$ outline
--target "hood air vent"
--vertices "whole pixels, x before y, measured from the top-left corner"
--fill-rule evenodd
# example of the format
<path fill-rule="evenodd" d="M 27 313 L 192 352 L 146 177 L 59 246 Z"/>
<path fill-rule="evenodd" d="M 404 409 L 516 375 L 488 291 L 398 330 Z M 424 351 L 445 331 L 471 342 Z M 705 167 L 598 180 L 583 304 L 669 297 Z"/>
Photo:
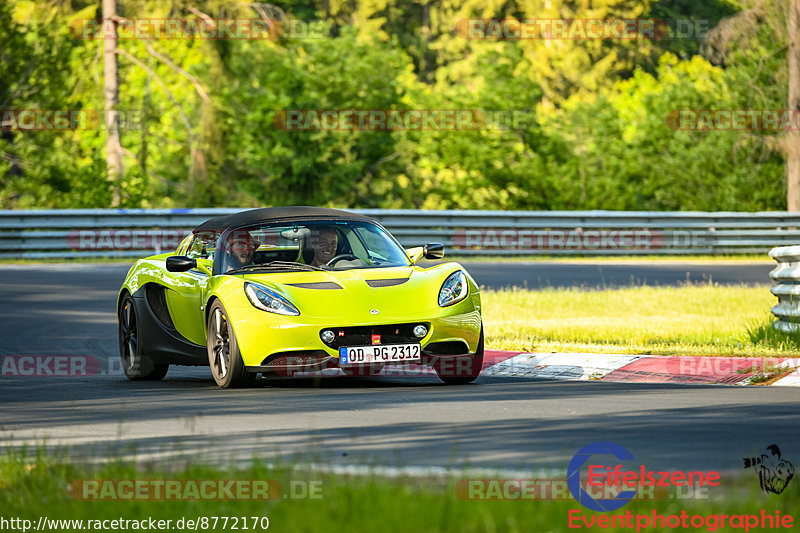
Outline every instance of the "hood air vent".
<path fill-rule="evenodd" d="M 337 284 L 333 282 L 310 282 L 306 283 L 294 283 L 286 284 L 295 287 L 310 289 L 327 290 L 333 290 L 342 289 L 342 287 Z"/>
<path fill-rule="evenodd" d="M 366 281 L 369 286 L 374 288 L 377 287 L 386 287 L 399 285 L 404 283 L 408 281 L 408 278 L 400 278 L 396 279 L 388 279 L 366 280 Z"/>

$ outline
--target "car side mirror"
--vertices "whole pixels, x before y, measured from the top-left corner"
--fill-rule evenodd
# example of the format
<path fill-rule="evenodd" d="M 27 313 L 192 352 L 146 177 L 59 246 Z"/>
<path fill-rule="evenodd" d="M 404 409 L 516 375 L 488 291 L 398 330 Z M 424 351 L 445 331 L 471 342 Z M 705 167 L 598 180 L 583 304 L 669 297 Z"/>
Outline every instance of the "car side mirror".
<path fill-rule="evenodd" d="M 441 243 L 429 243 L 423 246 L 423 258 L 432 260 L 441 259 L 444 257 L 444 245 Z"/>
<path fill-rule="evenodd" d="M 187 256 L 175 255 L 177 256 L 171 256 L 166 259 L 166 269 L 170 272 L 185 272 L 197 267 L 197 263 L 195 259 Z"/>

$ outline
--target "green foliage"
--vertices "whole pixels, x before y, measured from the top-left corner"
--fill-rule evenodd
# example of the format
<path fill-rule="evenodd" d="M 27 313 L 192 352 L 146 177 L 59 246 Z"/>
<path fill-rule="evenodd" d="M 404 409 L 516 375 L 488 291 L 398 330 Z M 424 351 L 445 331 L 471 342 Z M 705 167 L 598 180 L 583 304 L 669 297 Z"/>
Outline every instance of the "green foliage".
<path fill-rule="evenodd" d="M 51 131 L 21 132 L 5 131 L 0 139 L 0 206 L 27 208 L 103 206 L 111 200 L 104 187 L 105 168 L 102 136 L 94 132 L 55 132 Z M 85 51 L 54 16 L 21 24 L 12 17 L 11 4 L 1 4 L 0 12 L 0 109 L 81 109 L 88 102 L 77 96 L 88 81 L 88 70 L 82 66 L 86 57 Z M 76 76 L 69 76 L 74 66 L 80 74 Z"/>
<path fill-rule="evenodd" d="M 749 132 L 690 132 L 671 129 L 665 118 L 677 109 L 780 109 L 786 105 L 785 7 L 781 1 L 719 0 L 699 4 L 685 0 L 604 0 L 590 3 L 547 1 L 420 3 L 413 0 L 309 1 L 269 6 L 269 12 L 289 20 L 325 20 L 325 38 L 210 41 L 175 39 L 119 41 L 120 109 L 141 110 L 143 127 L 123 130 L 124 172 L 120 185 L 122 207 L 229 206 L 292 204 L 407 208 L 737 210 L 783 209 L 785 192 L 781 139 L 778 135 Z M 73 38 L 68 28 L 78 19 L 99 17 L 99 5 L 87 1 L 54 4 L 36 0 L 0 5 L 0 109 L 103 109 L 102 41 Z M 105 167 L 105 130 L 4 132 L 0 139 L 0 208 L 109 207 L 113 198 Z M 706 39 L 609 41 L 467 40 L 455 30 L 459 20 L 474 18 L 651 18 L 707 20 L 714 27 Z M 452 131 L 285 131 L 275 120 L 283 109 L 469 109 L 485 115 L 503 111 L 525 117 L 518 127 Z M 126 17 L 198 18 L 194 5 L 180 1 L 122 0 L 119 13 Z M 202 4 L 203 14 L 217 18 L 255 18 L 251 7 L 214 0 Z"/>
<path fill-rule="evenodd" d="M 561 111 L 548 116 L 547 130 L 565 139 L 575 157 L 559 168 L 573 188 L 566 208 L 668 210 L 764 210 L 779 207 L 785 194 L 779 180 L 783 167 L 780 155 L 771 150 L 762 135 L 728 131 L 697 132 L 671 129 L 667 120 L 669 113 L 677 109 L 736 109 L 739 103 L 725 72 L 697 56 L 683 62 L 667 52 L 662 58 L 655 76 L 638 69 L 631 79 L 619 82 L 591 98 L 571 98 Z"/>
<path fill-rule="evenodd" d="M 371 205 L 370 180 L 385 158 L 393 154 L 395 139 L 390 132 L 305 131 L 287 131 L 276 126 L 276 114 L 285 109 L 384 109 L 405 108 L 403 98 L 405 89 L 399 79 L 408 67 L 409 59 L 396 47 L 379 43 L 359 43 L 352 31 L 346 30 L 336 39 L 310 40 L 303 42 L 290 42 L 283 46 L 265 46 L 251 42 L 237 43 L 238 48 L 229 65 L 231 79 L 222 96 L 227 104 L 224 114 L 228 132 L 225 144 L 226 161 L 223 176 L 231 188 L 256 203 Z M 254 71 L 253 64 L 267 65 Z"/>

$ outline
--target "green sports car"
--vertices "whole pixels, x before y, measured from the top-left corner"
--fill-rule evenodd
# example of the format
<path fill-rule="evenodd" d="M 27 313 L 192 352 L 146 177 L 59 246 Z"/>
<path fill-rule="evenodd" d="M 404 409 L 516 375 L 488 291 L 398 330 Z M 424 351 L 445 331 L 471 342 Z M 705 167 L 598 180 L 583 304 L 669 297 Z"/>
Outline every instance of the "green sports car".
<path fill-rule="evenodd" d="M 208 220 L 193 230 L 173 252 L 139 259 L 128 272 L 118 297 L 119 347 L 124 370 L 129 379 L 163 379 L 170 365 L 210 365 L 215 382 L 223 388 L 251 385 L 258 373 L 282 375 L 338 367 L 347 375 L 375 375 L 387 365 L 431 365 L 445 384 L 469 383 L 478 377 L 483 362 L 484 344 L 479 288 L 459 263 L 443 263 L 425 267 L 416 264 L 421 259 L 442 259 L 445 248 L 438 242 L 406 250 L 374 219 L 345 211 L 313 207 L 275 207 L 249 210 Z"/>

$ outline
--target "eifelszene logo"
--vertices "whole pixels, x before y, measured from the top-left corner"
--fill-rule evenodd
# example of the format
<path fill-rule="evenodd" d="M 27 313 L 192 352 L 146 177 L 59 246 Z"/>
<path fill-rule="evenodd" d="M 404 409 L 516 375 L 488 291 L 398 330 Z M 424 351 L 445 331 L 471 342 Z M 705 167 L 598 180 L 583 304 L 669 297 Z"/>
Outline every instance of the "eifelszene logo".
<path fill-rule="evenodd" d="M 633 468 L 626 468 L 621 461 L 631 462 L 635 460 L 633 454 L 625 448 L 612 442 L 605 441 L 592 443 L 580 449 L 572 458 L 567 468 L 567 485 L 573 498 L 583 506 L 593 511 L 606 512 L 619 509 L 636 497 L 639 490 L 660 487 L 693 487 L 716 486 L 720 485 L 720 474 L 715 471 L 651 471 L 643 464 L 632 463 Z M 587 465 L 587 476 L 580 478 L 583 465 Z M 598 456 L 610 456 L 611 464 L 600 464 L 610 459 Z"/>
<path fill-rule="evenodd" d="M 625 448 L 612 442 L 595 442 L 581 448 L 573 457 L 569 464 L 567 472 L 567 482 L 570 492 L 577 502 L 589 509 L 602 512 L 616 510 L 627 504 L 635 495 L 635 491 L 622 491 L 613 499 L 600 499 L 596 500 L 581 486 L 580 469 L 593 455 L 610 454 L 620 461 L 634 459 L 633 455 Z M 590 479 L 592 470 L 596 465 L 589 465 Z"/>
<path fill-rule="evenodd" d="M 787 487 L 794 474 L 794 467 L 789 461 L 783 458 L 778 444 L 772 444 L 765 449 L 770 453 L 764 453 L 758 458 L 743 458 L 744 468 L 752 468 L 756 469 L 758 475 L 760 486 L 763 492 L 779 494 Z"/>

